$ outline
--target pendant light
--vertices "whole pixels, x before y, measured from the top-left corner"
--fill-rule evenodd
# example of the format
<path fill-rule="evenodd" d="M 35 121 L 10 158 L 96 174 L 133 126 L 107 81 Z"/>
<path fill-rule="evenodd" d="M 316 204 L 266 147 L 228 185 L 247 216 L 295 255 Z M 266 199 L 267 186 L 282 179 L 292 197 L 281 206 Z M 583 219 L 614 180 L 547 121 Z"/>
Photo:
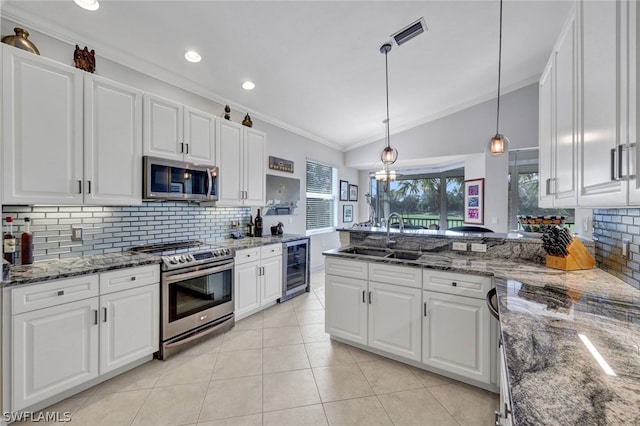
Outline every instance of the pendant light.
<path fill-rule="evenodd" d="M 498 88 L 497 103 L 496 126 L 496 133 L 489 142 L 489 152 L 491 156 L 497 156 L 502 154 L 507 151 L 510 143 L 509 139 L 505 136 L 499 133 L 500 102 L 501 65 L 502 35 L 502 0 L 500 0 L 500 9 L 499 32 L 499 47 L 498 70 Z"/>
<path fill-rule="evenodd" d="M 389 101 L 388 78 L 388 65 L 387 56 L 392 47 L 390 43 L 384 43 L 380 48 L 380 53 L 384 53 L 385 57 L 385 70 L 386 92 L 386 118 L 383 122 L 386 127 L 385 135 L 386 145 L 381 154 L 381 160 L 383 164 L 388 165 L 392 164 L 396 162 L 398 153 L 396 149 L 390 146 L 389 116 Z"/>

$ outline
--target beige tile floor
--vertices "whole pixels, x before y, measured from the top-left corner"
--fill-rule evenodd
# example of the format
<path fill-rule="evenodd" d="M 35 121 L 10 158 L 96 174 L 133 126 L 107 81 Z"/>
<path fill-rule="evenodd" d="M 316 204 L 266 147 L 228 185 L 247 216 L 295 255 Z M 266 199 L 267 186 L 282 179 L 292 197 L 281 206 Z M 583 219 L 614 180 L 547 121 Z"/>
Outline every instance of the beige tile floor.
<path fill-rule="evenodd" d="M 493 425 L 493 413 L 497 406 L 497 395 L 330 340 L 324 332 L 324 271 L 312 273 L 312 291 L 238 322 L 232 331 L 210 339 L 163 362 L 154 360 L 44 410 L 71 413 L 71 425 L 154 425 L 189 425 L 212 426 L 261 425 Z"/>

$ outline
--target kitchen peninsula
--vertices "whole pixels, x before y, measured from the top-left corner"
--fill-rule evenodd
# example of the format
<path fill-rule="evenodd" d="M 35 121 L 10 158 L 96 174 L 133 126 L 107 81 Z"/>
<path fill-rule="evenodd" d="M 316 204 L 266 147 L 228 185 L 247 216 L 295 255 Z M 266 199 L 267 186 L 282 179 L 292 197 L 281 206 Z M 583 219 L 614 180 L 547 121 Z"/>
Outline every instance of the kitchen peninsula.
<path fill-rule="evenodd" d="M 382 229 L 350 230 L 351 245 L 323 253 L 328 257 L 370 263 L 381 263 L 422 269 L 425 273 L 434 270 L 493 277 L 499 302 L 500 325 L 514 425 L 558 424 L 640 424 L 640 291 L 599 269 L 567 272 L 548 268 L 541 264 L 542 258 L 535 248 L 540 240 L 502 234 L 456 234 L 434 231 L 415 233 L 392 233 L 396 251 L 415 250 L 420 256 L 413 260 L 348 253 L 353 246 L 384 246 L 387 238 Z M 450 244 L 455 242 L 487 244 L 487 253 L 453 252 Z M 612 371 L 603 369 L 589 351 L 588 346 L 595 347 Z M 326 309 L 329 317 L 331 309 L 328 296 Z"/>

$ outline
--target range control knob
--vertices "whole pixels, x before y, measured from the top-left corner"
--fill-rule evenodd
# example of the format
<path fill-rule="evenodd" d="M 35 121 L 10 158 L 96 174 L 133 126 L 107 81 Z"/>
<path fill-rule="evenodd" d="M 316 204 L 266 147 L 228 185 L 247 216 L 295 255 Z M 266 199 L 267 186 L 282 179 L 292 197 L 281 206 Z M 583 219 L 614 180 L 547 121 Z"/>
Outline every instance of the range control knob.
<path fill-rule="evenodd" d="M 225 248 L 224 251 L 225 255 L 229 255 L 231 254 L 231 250 L 229 248 Z"/>
<path fill-rule="evenodd" d="M 184 263 L 186 260 L 186 259 L 184 255 L 180 255 L 178 258 L 178 260 L 180 263 Z"/>
<path fill-rule="evenodd" d="M 169 263 L 172 264 L 177 264 L 178 262 L 178 260 L 174 257 L 170 257 L 169 259 Z"/>

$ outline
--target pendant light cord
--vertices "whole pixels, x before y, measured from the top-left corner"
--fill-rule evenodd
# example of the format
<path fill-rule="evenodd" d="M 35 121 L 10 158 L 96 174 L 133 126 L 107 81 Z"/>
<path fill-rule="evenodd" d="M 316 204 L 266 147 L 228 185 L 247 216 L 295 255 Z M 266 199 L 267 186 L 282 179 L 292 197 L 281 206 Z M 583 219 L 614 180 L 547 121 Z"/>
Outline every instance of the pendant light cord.
<path fill-rule="evenodd" d="M 385 70 L 386 92 L 386 129 L 387 127 L 386 143 L 387 147 L 390 147 L 390 139 L 389 134 L 390 136 L 389 123 L 389 99 L 388 66 L 388 62 L 387 57 L 390 46 L 389 49 L 385 49 Z"/>
<path fill-rule="evenodd" d="M 502 39 L 502 6 L 503 2 L 500 0 L 500 7 L 499 30 L 499 51 L 498 74 L 498 93 L 497 98 L 496 131 L 496 135 L 499 134 L 499 124 L 500 102 L 500 98 L 501 76 L 501 61 Z"/>

